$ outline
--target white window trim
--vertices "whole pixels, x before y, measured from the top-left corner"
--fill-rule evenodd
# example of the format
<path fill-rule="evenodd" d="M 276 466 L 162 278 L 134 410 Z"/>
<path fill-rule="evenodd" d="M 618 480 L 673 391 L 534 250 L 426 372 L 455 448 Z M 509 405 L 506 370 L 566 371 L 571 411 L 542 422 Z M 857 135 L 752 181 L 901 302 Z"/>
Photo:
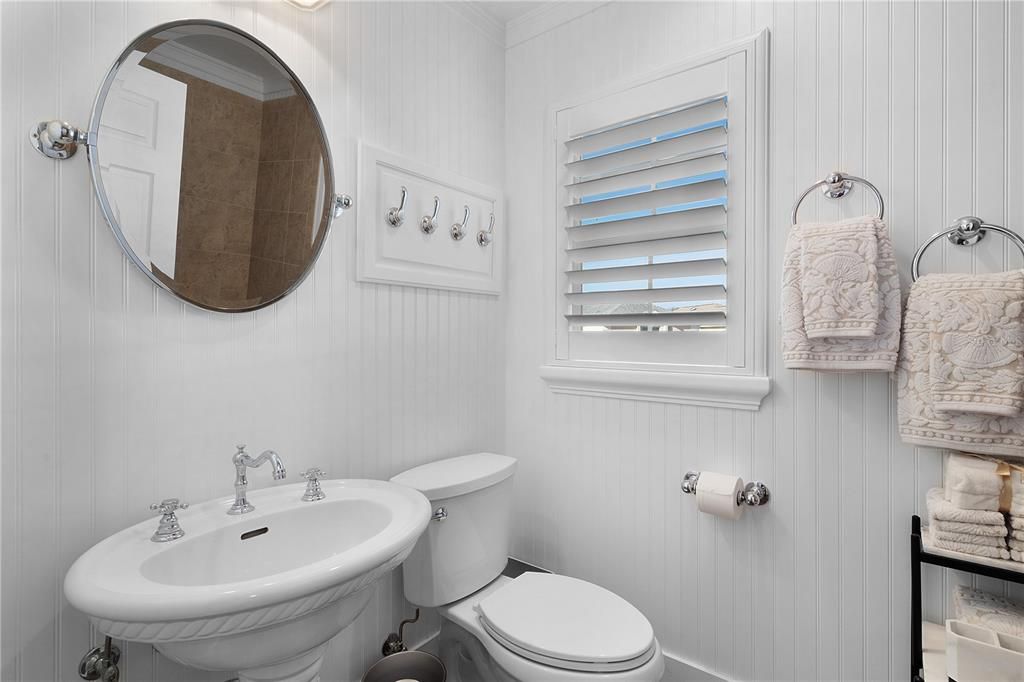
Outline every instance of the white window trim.
<path fill-rule="evenodd" d="M 768 29 L 687 60 L 642 76 L 618 82 L 550 108 L 547 116 L 545 142 L 545 204 L 553 221 L 558 209 L 555 174 L 558 162 L 555 124 L 558 111 L 623 91 L 669 75 L 736 54 L 744 54 L 749 63 L 754 116 L 749 118 L 749 148 L 754 181 L 748 198 L 754 215 L 745 233 L 745 252 L 751 257 L 746 274 L 745 308 L 750 315 L 746 328 L 748 340 L 752 345 L 744 367 L 734 367 L 618 362 L 577 361 L 558 357 L 558 344 L 562 311 L 557 282 L 558 253 L 562 246 L 558 224 L 549 225 L 545 232 L 545 289 L 548 293 L 545 320 L 547 353 L 539 374 L 556 393 L 607 397 L 750 410 L 757 410 L 772 386 L 767 373 L 767 221 Z"/>

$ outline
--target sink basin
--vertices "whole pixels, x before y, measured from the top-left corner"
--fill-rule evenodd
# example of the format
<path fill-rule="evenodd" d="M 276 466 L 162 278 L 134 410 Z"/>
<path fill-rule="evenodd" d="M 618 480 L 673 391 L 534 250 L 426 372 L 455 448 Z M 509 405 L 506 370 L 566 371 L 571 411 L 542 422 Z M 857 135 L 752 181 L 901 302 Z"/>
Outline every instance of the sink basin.
<path fill-rule="evenodd" d="M 234 497 L 205 502 L 177 513 L 186 536 L 167 543 L 150 542 L 157 518 L 132 526 L 98 543 L 74 562 L 65 579 L 65 592 L 71 605 L 85 613 L 101 632 L 117 639 L 150 643 L 167 656 L 190 667 L 236 673 L 241 682 L 316 681 L 327 643 L 358 616 L 373 595 L 368 586 L 404 561 L 430 519 L 430 503 L 416 490 L 388 482 L 367 480 L 321 481 L 326 500 L 301 502 L 304 483 L 253 491 L 247 496 L 257 509 L 237 517 L 226 514 Z"/>

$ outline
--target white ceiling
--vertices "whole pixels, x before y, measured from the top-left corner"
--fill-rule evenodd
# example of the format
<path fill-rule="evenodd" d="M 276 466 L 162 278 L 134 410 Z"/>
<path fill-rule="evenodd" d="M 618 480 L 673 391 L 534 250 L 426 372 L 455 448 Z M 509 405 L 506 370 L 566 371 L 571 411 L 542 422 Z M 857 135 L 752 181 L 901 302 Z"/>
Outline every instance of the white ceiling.
<path fill-rule="evenodd" d="M 532 11 L 545 4 L 550 4 L 551 0 L 534 1 L 522 0 L 511 1 L 501 0 L 476 0 L 473 4 L 500 24 L 503 25 Z"/>

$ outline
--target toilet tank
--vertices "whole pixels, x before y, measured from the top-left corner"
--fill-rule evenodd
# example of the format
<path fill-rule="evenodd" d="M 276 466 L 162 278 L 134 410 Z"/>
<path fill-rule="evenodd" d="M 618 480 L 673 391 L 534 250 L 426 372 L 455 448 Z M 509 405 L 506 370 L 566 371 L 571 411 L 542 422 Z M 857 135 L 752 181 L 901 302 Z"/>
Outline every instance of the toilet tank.
<path fill-rule="evenodd" d="M 477 453 L 442 460 L 422 465 L 396 475 L 390 481 L 417 489 L 430 500 L 434 516 L 403 565 L 404 592 L 407 600 L 414 605 L 432 607 L 454 602 L 476 591 L 500 575 L 506 564 L 509 550 L 512 479 L 517 459 L 492 453 Z"/>

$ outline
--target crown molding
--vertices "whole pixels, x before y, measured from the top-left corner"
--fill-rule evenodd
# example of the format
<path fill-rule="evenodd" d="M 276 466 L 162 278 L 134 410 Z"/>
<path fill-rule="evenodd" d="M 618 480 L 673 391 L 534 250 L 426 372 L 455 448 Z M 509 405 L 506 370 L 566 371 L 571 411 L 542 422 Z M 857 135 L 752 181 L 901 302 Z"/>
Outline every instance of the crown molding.
<path fill-rule="evenodd" d="M 283 77 L 268 81 L 258 76 L 219 59 L 172 41 L 162 43 L 159 49 L 148 53 L 146 58 L 154 62 L 229 89 L 256 100 L 263 101 L 291 96 L 296 93 L 289 80 Z"/>
<path fill-rule="evenodd" d="M 450 0 L 444 3 L 454 12 L 479 29 L 484 36 L 500 46 L 505 47 L 506 30 L 505 25 L 480 6 L 485 3 L 469 0 Z"/>
<path fill-rule="evenodd" d="M 504 45 L 507 49 L 515 46 L 589 13 L 609 3 L 611 0 L 583 1 L 557 0 L 545 4 L 523 15 L 508 22 L 504 28 Z"/>

